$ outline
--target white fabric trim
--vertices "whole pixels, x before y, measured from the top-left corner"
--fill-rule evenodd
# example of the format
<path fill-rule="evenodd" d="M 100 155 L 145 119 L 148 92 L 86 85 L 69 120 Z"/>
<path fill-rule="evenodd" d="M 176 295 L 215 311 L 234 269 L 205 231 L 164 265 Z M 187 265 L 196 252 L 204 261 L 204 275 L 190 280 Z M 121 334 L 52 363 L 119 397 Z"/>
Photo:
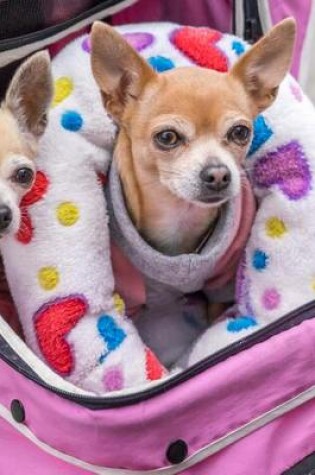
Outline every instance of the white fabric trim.
<path fill-rule="evenodd" d="M 313 0 L 312 3 L 310 16 L 308 20 L 303 47 L 300 59 L 300 66 L 298 76 L 299 82 L 311 99 L 315 100 L 315 64 L 314 51 L 315 29 L 314 23 L 315 21 L 315 1 Z"/>
<path fill-rule="evenodd" d="M 243 0 L 235 0 L 235 34 L 240 37 L 243 38 L 244 30 L 244 17 L 243 4 Z"/>
<path fill-rule="evenodd" d="M 125 0 L 120 3 L 111 7 L 103 9 L 103 10 L 87 18 L 56 34 L 42 40 L 13 49 L 1 52 L 0 53 L 0 68 L 5 66 L 17 60 L 19 60 L 38 50 L 43 49 L 49 45 L 60 40 L 68 35 L 85 27 L 97 20 L 101 20 L 106 16 L 112 15 L 134 4 L 138 0 Z"/>
<path fill-rule="evenodd" d="M 269 0 L 260 0 L 257 2 L 258 6 L 259 18 L 260 18 L 261 26 L 264 34 L 273 26 L 272 23 L 271 14 L 269 4 Z"/>
<path fill-rule="evenodd" d="M 315 386 L 313 386 L 297 396 L 278 406 L 270 411 L 248 423 L 218 440 L 201 449 L 197 452 L 189 457 L 182 463 L 175 466 L 164 467 L 159 469 L 139 471 L 122 469 L 106 468 L 84 462 L 76 458 L 59 451 L 51 447 L 38 439 L 30 430 L 26 425 L 17 423 L 13 418 L 10 411 L 4 406 L 0 404 L 0 416 L 5 420 L 22 435 L 35 444 L 38 448 L 62 461 L 86 470 L 93 474 L 100 475 L 174 475 L 180 473 L 184 470 L 195 465 L 231 444 L 239 440 L 283 415 L 309 401 L 315 397 Z"/>

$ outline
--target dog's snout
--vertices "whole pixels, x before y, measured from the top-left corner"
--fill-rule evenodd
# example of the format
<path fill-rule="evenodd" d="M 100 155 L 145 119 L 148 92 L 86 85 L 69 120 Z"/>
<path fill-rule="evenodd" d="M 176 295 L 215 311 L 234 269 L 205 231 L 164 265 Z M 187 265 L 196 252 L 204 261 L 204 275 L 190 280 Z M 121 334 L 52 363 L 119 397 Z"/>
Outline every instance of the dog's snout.
<path fill-rule="evenodd" d="M 203 184 L 210 190 L 217 191 L 221 191 L 225 189 L 230 185 L 231 179 L 231 173 L 228 168 L 224 165 L 212 165 L 206 167 L 201 170 L 200 177 Z"/>
<path fill-rule="evenodd" d="M 0 231 L 3 231 L 7 229 L 11 223 L 12 221 L 12 212 L 10 208 L 6 205 L 1 205 L 0 208 Z"/>

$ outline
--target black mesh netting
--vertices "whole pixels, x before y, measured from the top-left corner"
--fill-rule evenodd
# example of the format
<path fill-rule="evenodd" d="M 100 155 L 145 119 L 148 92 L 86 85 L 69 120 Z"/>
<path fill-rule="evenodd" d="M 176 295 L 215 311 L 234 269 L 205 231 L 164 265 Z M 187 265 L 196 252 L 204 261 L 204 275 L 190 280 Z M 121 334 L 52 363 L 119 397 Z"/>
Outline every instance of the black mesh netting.
<path fill-rule="evenodd" d="M 0 0 L 0 55 L 3 52 L 52 36 L 74 25 L 81 20 L 98 11 L 102 11 L 108 7 L 119 4 L 123 0 Z M 0 100 L 2 99 L 8 84 L 15 70 L 21 61 L 14 62 L 2 68 L 0 59 Z"/>
<path fill-rule="evenodd" d="M 26 34 L 33 33 L 58 24 L 72 18 L 76 17 L 87 10 L 105 2 L 98 0 L 0 0 L 0 41 L 11 38 L 15 38 Z"/>

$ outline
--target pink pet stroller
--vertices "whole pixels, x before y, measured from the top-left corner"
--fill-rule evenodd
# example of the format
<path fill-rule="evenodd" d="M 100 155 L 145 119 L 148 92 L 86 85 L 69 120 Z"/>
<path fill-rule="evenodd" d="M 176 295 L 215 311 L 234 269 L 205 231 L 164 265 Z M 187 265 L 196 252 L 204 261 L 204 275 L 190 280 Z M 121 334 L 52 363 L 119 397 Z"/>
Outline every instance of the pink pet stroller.
<path fill-rule="evenodd" d="M 315 303 L 311 302 L 254 333 L 204 359 L 188 369 L 144 390 L 103 397 L 83 395 L 80 391 L 72 392 L 55 377 L 31 351 L 25 351 L 25 345 L 17 334 L 18 325 L 4 284 L 0 297 L 0 319 L 9 322 L 0 327 L 0 475 L 155 475 L 170 475 L 180 473 L 191 475 L 308 475 L 315 474 Z M 250 42 L 256 41 L 272 24 L 289 15 L 295 16 L 299 24 L 298 45 L 291 72 L 315 100 L 310 50 L 313 34 L 314 1 L 304 0 L 299 2 L 258 0 L 197 0 L 68 0 L 0 0 L 0 87 L 3 94 L 10 77 L 19 62 L 32 52 L 48 46 L 52 57 L 69 41 L 88 29 L 95 19 L 105 19 L 114 25 L 152 21 L 170 21 L 197 26 L 208 26 L 226 32 L 233 32 Z"/>

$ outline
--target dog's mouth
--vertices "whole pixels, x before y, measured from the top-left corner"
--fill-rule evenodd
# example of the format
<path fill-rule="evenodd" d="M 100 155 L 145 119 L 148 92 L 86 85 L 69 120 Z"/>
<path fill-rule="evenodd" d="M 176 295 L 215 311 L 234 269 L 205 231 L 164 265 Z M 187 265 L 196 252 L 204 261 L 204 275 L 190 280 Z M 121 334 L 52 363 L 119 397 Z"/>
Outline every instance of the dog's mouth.
<path fill-rule="evenodd" d="M 231 197 L 229 195 L 217 194 L 212 194 L 208 193 L 210 194 L 203 194 L 198 197 L 197 201 L 202 204 L 207 205 L 217 205 L 215 206 L 221 205 L 228 201 Z"/>

